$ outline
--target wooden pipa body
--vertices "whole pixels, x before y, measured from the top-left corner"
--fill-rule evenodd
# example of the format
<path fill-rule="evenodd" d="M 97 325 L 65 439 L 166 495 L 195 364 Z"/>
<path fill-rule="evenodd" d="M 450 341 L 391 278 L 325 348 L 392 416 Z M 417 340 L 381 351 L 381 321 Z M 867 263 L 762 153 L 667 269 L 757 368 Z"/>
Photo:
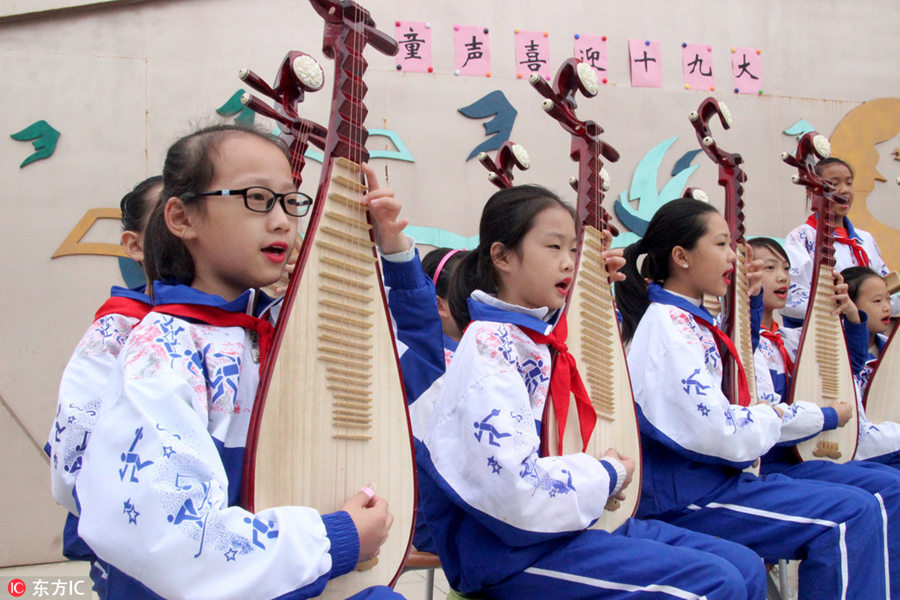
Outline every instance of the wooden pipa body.
<path fill-rule="evenodd" d="M 796 449 L 801 460 L 821 459 L 841 463 L 851 460 L 856 452 L 858 433 L 858 419 L 855 384 L 840 316 L 834 314 L 834 223 L 837 217 L 832 206 L 841 199 L 834 193 L 833 187 L 815 173 L 814 166 L 817 159 L 828 156 L 827 140 L 814 131 L 802 136 L 795 156 L 782 154 L 784 162 L 799 169 L 795 182 L 806 186 L 813 210 L 817 213 L 817 231 L 810 296 L 791 380 L 790 400 L 799 399 L 827 406 L 838 400 L 848 403 L 854 413 L 847 424 L 834 430 L 823 432 L 811 439 L 797 444 Z"/>
<path fill-rule="evenodd" d="M 387 499 L 395 521 L 377 560 L 357 566 L 357 570 L 330 581 L 320 597 L 344 599 L 371 585 L 392 585 L 400 573 L 410 545 L 414 519 L 415 473 L 409 419 L 370 226 L 358 199 L 367 191 L 361 180 L 359 163 L 367 161 L 363 75 L 367 66 L 361 52 L 368 43 L 385 52 L 396 51 L 396 42 L 376 30 L 367 12 L 352 2 L 311 1 L 316 10 L 326 19 L 325 54 L 336 59 L 335 88 L 320 184 L 310 222 L 276 328 L 272 358 L 261 380 L 250 430 L 245 468 L 244 505 L 253 510 L 282 505 L 311 506 L 323 513 L 336 511 L 363 486 L 372 482 L 377 493 Z"/>
<path fill-rule="evenodd" d="M 752 346 L 749 289 L 747 277 L 748 257 L 744 220 L 743 184 L 748 179 L 741 166 L 743 161 L 740 154 L 726 151 L 716 143 L 709 128 L 709 123 L 716 115 L 725 129 L 731 128 L 731 114 L 724 105 L 710 97 L 702 101 L 697 110 L 689 114 L 702 149 L 718 166 L 718 183 L 725 191 L 724 217 L 729 227 L 732 248 L 737 255 L 734 276 L 715 314 L 721 312 L 721 329 L 733 341 L 739 356 L 723 355 L 723 391 L 733 404 L 738 402 L 738 359 L 745 372 L 751 403 L 758 402 Z"/>
<path fill-rule="evenodd" d="M 898 328 L 896 325 L 882 350 L 879 360 L 871 376 L 864 398 L 865 413 L 869 421 L 876 423 L 887 421 L 896 422 L 900 421 L 900 375 L 900 342 L 896 341 Z"/>
<path fill-rule="evenodd" d="M 596 75 L 591 67 L 571 58 L 561 66 L 551 87 L 543 79 L 532 77 L 529 81 L 545 99 L 544 109 L 572 135 L 570 157 L 579 164 L 579 176 L 575 185 L 578 199 L 576 225 L 579 249 L 575 276 L 566 305 L 569 335 L 566 343 L 575 360 L 598 418 L 585 452 L 600 459 L 610 447 L 635 460 L 635 468 L 630 485 L 625 488 L 625 501 L 611 501 L 593 527 L 612 532 L 636 513 L 641 490 L 641 449 L 633 394 L 608 275 L 601 253 L 605 249 L 601 232 L 606 229 L 615 232 L 601 203 L 609 182 L 601 158 L 614 162 L 619 158 L 618 152 L 600 139 L 603 129 L 593 121 L 581 121 L 575 115 L 574 93 L 579 90 L 588 97 L 597 94 Z M 563 436 L 563 454 L 582 452 L 583 444 L 574 398 L 570 398 L 570 406 Z M 550 455 L 558 452 L 558 432 L 556 415 L 548 401 L 542 426 L 544 448 Z"/>

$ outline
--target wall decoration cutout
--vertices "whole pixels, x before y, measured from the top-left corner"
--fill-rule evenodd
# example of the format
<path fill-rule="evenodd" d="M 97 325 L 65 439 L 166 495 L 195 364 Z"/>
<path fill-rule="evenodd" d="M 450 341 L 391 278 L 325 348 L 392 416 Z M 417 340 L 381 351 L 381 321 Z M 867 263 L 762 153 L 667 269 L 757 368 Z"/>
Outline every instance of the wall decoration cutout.
<path fill-rule="evenodd" d="M 489 29 L 484 27 L 454 25 L 454 37 L 455 75 L 481 76 L 491 77 L 491 63 Z"/>
<path fill-rule="evenodd" d="M 495 134 L 474 148 L 467 157 L 467 161 L 478 155 L 482 151 L 487 152 L 499 149 L 509 138 L 517 115 L 517 111 L 500 90 L 495 90 L 470 105 L 458 109 L 460 113 L 469 118 L 474 119 L 494 118 L 483 124 L 487 135 Z"/>
<path fill-rule="evenodd" d="M 407 226 L 404 230 L 405 233 L 415 239 L 416 243 L 430 245 L 436 247 L 444 247 L 469 250 L 476 248 L 478 246 L 479 236 L 465 237 L 447 230 L 433 227 Z"/>
<path fill-rule="evenodd" d="M 630 59 L 631 83 L 633 87 L 643 87 L 662 88 L 661 48 L 658 41 L 634 39 L 628 39 Z"/>
<path fill-rule="evenodd" d="M 746 94 L 763 94 L 763 86 L 761 50 L 747 47 L 732 48 L 732 71 L 734 92 Z"/>
<path fill-rule="evenodd" d="M 799 140 L 804 135 L 812 131 L 816 131 L 818 130 L 805 119 L 801 119 L 791 126 L 782 132 L 787 135 L 793 136 Z"/>
<path fill-rule="evenodd" d="M 405 72 L 429 73 L 433 72 L 431 24 L 427 22 L 415 21 L 396 21 L 394 35 L 395 39 L 398 43 L 400 50 L 395 57 L 397 70 Z"/>
<path fill-rule="evenodd" d="M 675 176 L 682 171 L 688 168 L 696 155 L 703 151 L 701 149 L 686 152 L 673 166 L 671 176 Z"/>
<path fill-rule="evenodd" d="M 713 71 L 712 49 L 710 45 L 682 43 L 682 59 L 684 82 L 685 89 L 708 91 L 715 91 L 715 85 Z"/>
<path fill-rule="evenodd" d="M 552 77 L 549 61 L 549 32 L 527 31 L 514 29 L 516 66 L 517 79 L 527 78 L 533 74 L 537 74 L 549 81 Z"/>
<path fill-rule="evenodd" d="M 221 106 L 216 109 L 216 113 L 225 117 L 235 116 L 234 123 L 245 126 L 252 126 L 255 121 L 255 112 L 248 107 L 242 104 L 240 100 L 245 91 L 244 89 L 239 89 Z"/>
<path fill-rule="evenodd" d="M 55 129 L 46 120 L 41 120 L 35 122 L 18 132 L 9 136 L 16 141 L 31 141 L 35 152 L 26 158 L 18 167 L 23 168 L 33 162 L 48 158 L 54 153 L 61 133 Z"/>
<path fill-rule="evenodd" d="M 645 232 L 651 218 L 662 205 L 674 199 L 680 198 L 690 176 L 698 168 L 697 164 L 681 170 L 670 178 L 661 189 L 657 190 L 656 184 L 661 164 L 666 152 L 678 138 L 675 136 L 662 142 L 650 150 L 639 162 L 632 177 L 630 190 L 623 190 L 614 204 L 614 211 L 618 219 L 631 231 L 622 233 L 614 239 L 613 247 L 626 246 L 638 240 Z M 631 204 L 638 200 L 638 207 L 636 211 Z"/>
<path fill-rule="evenodd" d="M 73 255 L 94 255 L 127 257 L 123 247 L 118 243 L 80 242 L 96 221 L 103 219 L 110 219 L 121 220 L 121 212 L 119 208 L 94 208 L 87 211 L 52 255 L 51 260 L 64 256 Z"/>
<path fill-rule="evenodd" d="M 606 36 L 599 36 L 574 34 L 574 56 L 591 65 L 595 71 L 599 80 L 604 84 L 608 84 L 608 65 L 607 42 Z"/>

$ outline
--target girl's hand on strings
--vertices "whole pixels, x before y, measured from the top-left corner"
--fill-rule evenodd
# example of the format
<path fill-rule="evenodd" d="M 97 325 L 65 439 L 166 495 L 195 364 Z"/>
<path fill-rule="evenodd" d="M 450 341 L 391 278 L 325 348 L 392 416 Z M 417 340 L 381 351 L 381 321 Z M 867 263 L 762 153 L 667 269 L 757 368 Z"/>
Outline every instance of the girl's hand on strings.
<path fill-rule="evenodd" d="M 836 411 L 838 419 L 838 426 L 841 427 L 847 423 L 853 415 L 852 406 L 847 402 L 838 400 L 828 405 Z"/>
<path fill-rule="evenodd" d="M 374 171 L 367 163 L 363 163 L 361 167 L 369 188 L 368 192 L 360 200 L 361 205 L 367 208 L 371 216 L 376 244 L 383 254 L 393 254 L 406 251 L 410 249 L 409 239 L 401 232 L 408 224 L 408 219 L 400 219 L 399 215 L 402 208 L 402 203 L 396 199 L 392 188 L 380 188 Z"/>
<path fill-rule="evenodd" d="M 612 249 L 611 246 L 613 238 L 611 233 L 607 229 L 601 232 L 602 239 L 602 246 L 607 249 L 600 254 L 604 261 L 608 275 L 609 282 L 612 283 L 619 281 L 624 281 L 626 278 L 625 274 L 619 271 L 625 266 L 624 252 L 624 248 L 618 248 Z"/>
<path fill-rule="evenodd" d="M 836 270 L 833 271 L 835 284 L 834 289 L 835 294 L 833 297 L 836 307 L 832 312 L 833 315 L 843 314 L 848 321 L 858 325 L 861 321 L 858 308 L 850 298 L 848 291 L 849 286 L 845 283 L 841 274 Z"/>
<path fill-rule="evenodd" d="M 357 529 L 360 546 L 359 563 L 370 560 L 378 555 L 381 547 L 387 538 L 389 530 L 393 522 L 393 515 L 389 512 L 387 501 L 383 498 L 375 494 L 371 486 L 365 486 L 354 496 L 348 500 L 342 509 L 349 514 Z"/>
<path fill-rule="evenodd" d="M 745 244 L 746 256 L 746 269 L 748 289 L 748 295 L 752 297 L 762 293 L 762 279 L 764 266 L 764 261 L 760 259 L 753 260 L 753 249 L 749 244 Z"/>

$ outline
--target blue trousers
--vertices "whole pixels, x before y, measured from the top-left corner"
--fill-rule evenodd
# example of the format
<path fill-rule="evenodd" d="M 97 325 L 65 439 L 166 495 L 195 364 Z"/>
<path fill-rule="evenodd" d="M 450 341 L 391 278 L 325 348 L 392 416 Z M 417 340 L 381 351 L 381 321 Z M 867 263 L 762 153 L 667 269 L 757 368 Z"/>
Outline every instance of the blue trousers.
<path fill-rule="evenodd" d="M 728 539 L 747 546 L 769 561 L 780 559 L 801 559 L 799 578 L 799 596 L 801 600 L 827 599 L 880 600 L 886 598 L 886 559 L 881 506 L 873 495 L 855 487 L 812 480 L 796 480 L 776 473 L 761 479 L 745 472 L 732 478 L 709 495 L 690 504 L 683 509 L 667 513 L 658 517 L 679 526 Z"/>
<path fill-rule="evenodd" d="M 606 599 L 612 600 L 658 599 L 765 600 L 765 572 L 763 563 L 759 556 L 741 545 L 669 525 L 660 521 L 631 519 L 613 533 L 597 530 L 588 530 L 571 538 L 554 551 L 543 556 L 525 571 L 483 591 L 480 595 L 497 600 L 563 598 L 570 600 Z"/>
<path fill-rule="evenodd" d="M 837 464 L 829 461 L 814 460 L 792 464 L 779 462 L 763 465 L 763 474 L 780 473 L 795 479 L 810 479 L 853 486 L 864 490 L 874 495 L 879 502 L 883 521 L 883 529 L 886 533 L 887 541 L 886 553 L 888 564 L 886 575 L 890 582 L 888 586 L 892 598 L 900 598 L 900 471 L 885 465 L 873 462 L 853 461 L 843 464 Z M 896 557 L 892 562 L 891 557 Z"/>

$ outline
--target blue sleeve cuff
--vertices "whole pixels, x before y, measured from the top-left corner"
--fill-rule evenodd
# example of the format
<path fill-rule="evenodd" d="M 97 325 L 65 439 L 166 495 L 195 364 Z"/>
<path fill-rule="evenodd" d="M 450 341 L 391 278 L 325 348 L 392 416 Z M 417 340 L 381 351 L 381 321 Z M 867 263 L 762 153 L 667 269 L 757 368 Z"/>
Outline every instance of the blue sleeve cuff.
<path fill-rule="evenodd" d="M 853 323 L 842 316 L 845 334 L 852 370 L 855 375 L 861 372 L 865 366 L 868 358 L 869 334 L 867 322 L 868 318 L 867 314 L 863 311 L 859 311 L 860 323 Z"/>
<path fill-rule="evenodd" d="M 330 552 L 332 559 L 332 566 L 330 578 L 334 578 L 349 572 L 354 569 L 359 560 L 360 546 L 357 529 L 349 514 L 345 511 L 340 511 L 321 516 L 326 529 L 326 533 L 331 543 Z"/>
<path fill-rule="evenodd" d="M 827 431 L 837 429 L 838 425 L 838 418 L 837 413 L 835 409 L 831 407 L 820 407 L 824 417 L 824 422 L 823 426 L 822 431 Z"/>
<path fill-rule="evenodd" d="M 411 259 L 403 262 L 390 261 L 386 257 L 382 257 L 382 271 L 385 285 L 391 288 L 412 290 L 422 288 L 427 286 L 432 282 L 423 271 L 417 248 Z"/>
<path fill-rule="evenodd" d="M 600 463 L 607 471 L 609 475 L 609 490 L 608 495 L 611 496 L 618 491 L 619 474 L 615 466 L 608 460 L 601 459 Z"/>

